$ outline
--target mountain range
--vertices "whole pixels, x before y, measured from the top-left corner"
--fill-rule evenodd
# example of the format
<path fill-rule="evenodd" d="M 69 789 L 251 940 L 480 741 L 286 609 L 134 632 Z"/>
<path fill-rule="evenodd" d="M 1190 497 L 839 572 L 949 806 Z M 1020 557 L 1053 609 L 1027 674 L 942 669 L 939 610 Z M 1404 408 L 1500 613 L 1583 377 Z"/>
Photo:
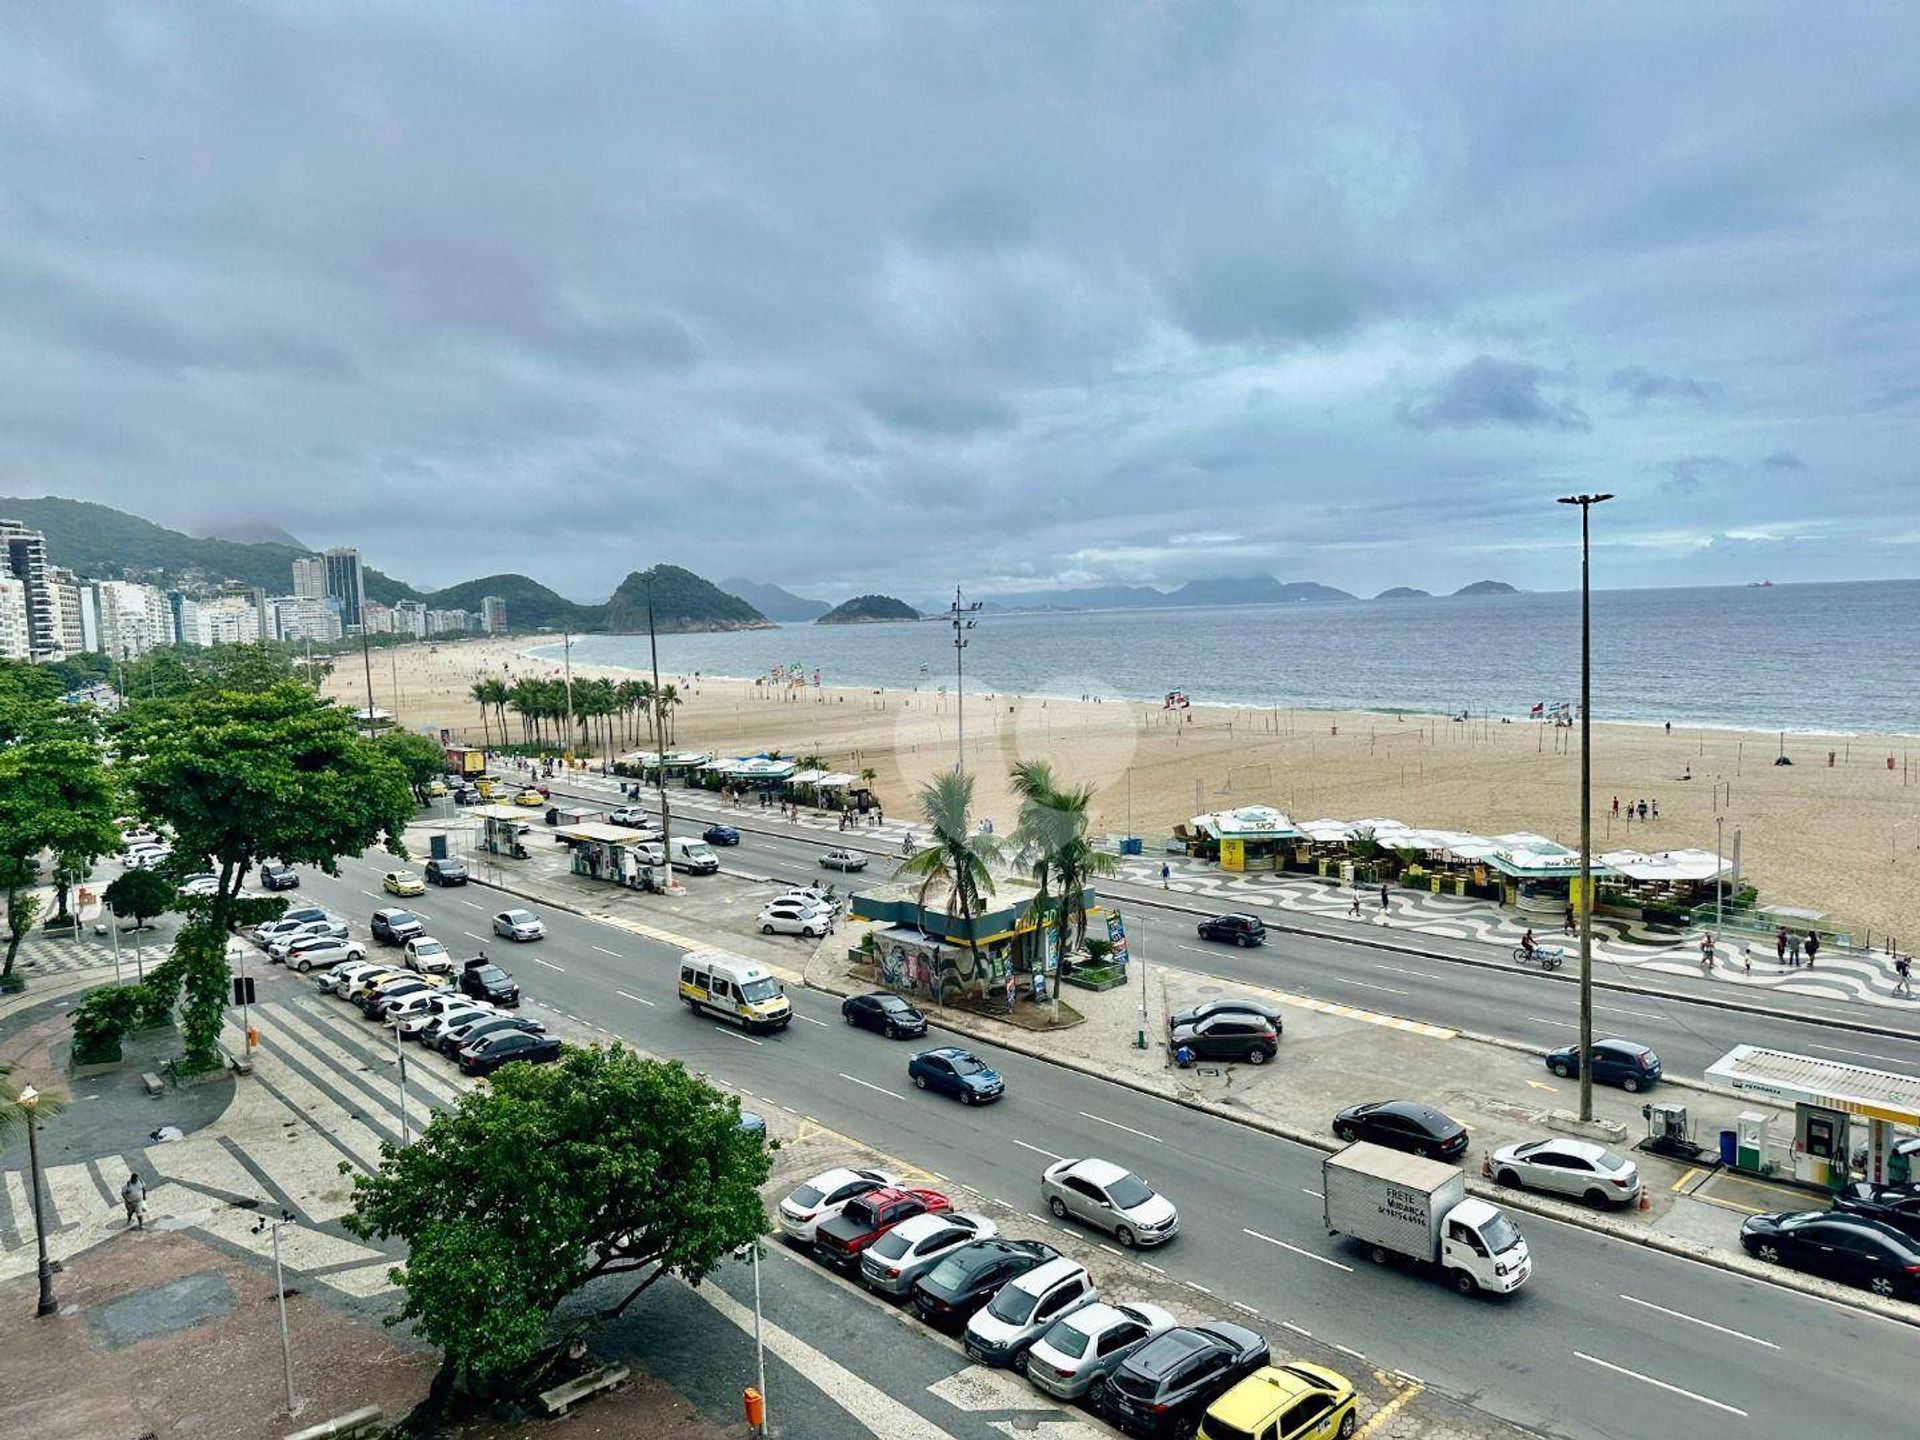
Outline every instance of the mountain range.
<path fill-rule="evenodd" d="M 776 584 L 759 582 L 743 578 L 731 578 L 718 582 L 721 589 L 746 601 L 768 619 L 778 622 L 804 623 L 816 620 L 833 608 L 828 602 L 796 595 Z"/>
<path fill-rule="evenodd" d="M 1123 609 L 1180 606 L 1257 605 L 1309 603 L 1358 599 L 1349 592 L 1310 581 L 1284 582 L 1271 575 L 1189 580 L 1171 591 L 1136 585 L 1112 585 L 995 593 L 990 604 L 999 609 Z M 946 601 L 923 604 L 921 610 L 936 613 L 949 607 Z"/>

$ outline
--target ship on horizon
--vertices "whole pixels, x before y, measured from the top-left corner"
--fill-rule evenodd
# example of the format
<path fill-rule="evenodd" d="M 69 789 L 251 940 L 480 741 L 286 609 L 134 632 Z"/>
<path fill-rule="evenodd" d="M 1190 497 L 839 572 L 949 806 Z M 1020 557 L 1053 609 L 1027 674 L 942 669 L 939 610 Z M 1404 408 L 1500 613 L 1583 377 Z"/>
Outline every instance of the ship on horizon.
<path fill-rule="evenodd" d="M 1747 588 L 1772 588 L 1774 584 L 1770 579 L 1765 579 L 1755 582 L 1747 582 Z"/>

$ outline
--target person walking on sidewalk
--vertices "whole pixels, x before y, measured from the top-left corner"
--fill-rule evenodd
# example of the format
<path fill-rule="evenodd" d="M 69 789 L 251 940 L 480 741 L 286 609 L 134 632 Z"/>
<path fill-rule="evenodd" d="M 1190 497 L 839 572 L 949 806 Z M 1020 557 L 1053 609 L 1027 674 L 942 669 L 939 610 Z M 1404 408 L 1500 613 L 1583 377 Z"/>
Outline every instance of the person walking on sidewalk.
<path fill-rule="evenodd" d="M 127 1214 L 127 1227 L 144 1229 L 146 1188 L 136 1171 L 130 1174 L 128 1180 L 122 1188 L 121 1197 Z"/>
<path fill-rule="evenodd" d="M 1170 890 L 1170 866 L 1168 862 L 1163 861 L 1160 871 L 1160 875 L 1163 890 Z"/>
<path fill-rule="evenodd" d="M 1813 968 L 1816 955 L 1821 946 L 1820 938 L 1817 933 L 1810 930 L 1806 934 L 1805 947 L 1807 968 Z"/>
<path fill-rule="evenodd" d="M 1380 898 L 1380 908 L 1383 915 L 1387 912 L 1389 905 L 1389 886 L 1384 882 L 1381 883 L 1379 892 Z"/>
<path fill-rule="evenodd" d="M 1777 963 L 1784 966 L 1786 962 L 1786 955 L 1788 943 L 1788 933 L 1785 926 L 1781 926 L 1778 930 L 1776 940 Z"/>
<path fill-rule="evenodd" d="M 1894 994 L 1912 997 L 1911 980 L 1911 961 L 1909 957 L 1896 954 L 1894 961 L 1895 978 Z"/>
<path fill-rule="evenodd" d="M 1351 893 L 1349 912 L 1350 918 L 1361 919 L 1362 913 L 1361 900 L 1357 886 Z"/>

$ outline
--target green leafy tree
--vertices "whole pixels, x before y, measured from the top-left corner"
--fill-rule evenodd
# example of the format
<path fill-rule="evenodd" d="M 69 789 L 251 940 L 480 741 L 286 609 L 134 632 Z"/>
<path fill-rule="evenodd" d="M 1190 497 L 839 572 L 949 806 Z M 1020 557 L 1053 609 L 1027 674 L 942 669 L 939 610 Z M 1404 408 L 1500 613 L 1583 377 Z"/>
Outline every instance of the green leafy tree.
<path fill-rule="evenodd" d="M 499 682 L 489 679 L 485 679 L 474 683 L 469 689 L 469 696 L 480 708 L 483 726 L 483 744 L 489 749 L 492 745 L 491 735 L 490 708 L 492 701 L 492 690 Z"/>
<path fill-rule="evenodd" d="M 144 929 L 147 920 L 166 912 L 175 901 L 177 892 L 172 882 L 152 868 L 141 867 L 127 870 L 106 887 L 103 898 L 111 913 L 119 919 L 132 918 L 136 930 Z"/>
<path fill-rule="evenodd" d="M 402 730 L 391 730 L 380 735 L 374 743 L 378 750 L 399 765 L 416 801 L 426 804 L 426 787 L 446 771 L 446 755 L 440 745 L 428 735 Z"/>
<path fill-rule="evenodd" d="M 0 881 L 6 888 L 10 939 L 0 971 L 0 984 L 12 985 L 13 968 L 24 929 L 14 924 L 22 916 L 29 927 L 38 904 L 27 905 L 27 891 L 38 882 L 40 855 L 51 851 L 58 899 L 56 921 L 66 924 L 70 889 L 74 875 L 84 875 L 100 857 L 114 851 L 121 841 L 115 819 L 120 798 L 105 765 L 92 710 L 54 700 L 26 698 L 11 707 L 5 723 L 14 727 L 14 739 L 0 748 Z"/>
<path fill-rule="evenodd" d="M 362 740 L 349 713 L 298 684 L 284 681 L 255 692 L 201 689 L 187 695 L 135 705 L 123 714 L 119 739 L 131 791 L 143 815 L 166 822 L 174 835 L 176 855 L 206 860 L 219 879 L 213 895 L 186 903 L 190 919 L 179 931 L 172 960 L 155 969 L 147 982 L 170 1003 L 167 985 L 183 984 L 188 998 L 183 1012 L 187 1070 L 211 1068 L 219 1063 L 217 1043 L 227 986 L 226 936 L 234 925 L 278 913 L 284 902 L 241 897 L 243 881 L 263 857 L 272 857 L 338 874 L 337 856 L 358 853 L 380 841 L 404 857 L 403 830 L 415 807 L 404 769 L 376 743 Z"/>
<path fill-rule="evenodd" d="M 930 894 L 943 891 L 948 912 L 959 920 L 962 940 L 967 949 L 967 964 L 961 980 L 981 981 L 974 922 L 984 910 L 984 898 L 994 892 L 992 867 L 1002 859 L 1001 846 L 993 836 L 973 832 L 970 813 L 975 789 L 973 776 L 957 770 L 940 773 L 920 787 L 922 813 L 931 832 L 931 843 L 902 862 L 901 873 L 921 878 L 916 902 L 923 913 Z"/>
<path fill-rule="evenodd" d="M 608 1048 L 567 1049 L 558 1063 L 541 1066 L 510 1064 L 434 1119 L 410 1148 L 383 1147 L 379 1172 L 354 1177 L 354 1209 L 344 1223 L 364 1239 L 403 1238 L 409 1259 L 392 1273 L 407 1298 L 394 1320 L 441 1348 L 444 1359 L 427 1406 L 437 1411 L 455 1397 L 488 1397 L 524 1391 L 573 1334 L 621 1315 L 646 1289 L 670 1274 L 697 1285 L 728 1255 L 762 1236 L 766 1224 L 759 1189 L 769 1175 L 772 1157 L 760 1141 L 740 1128 L 738 1103 L 674 1063 L 657 1062 L 616 1044 Z M 555 1316 L 562 1303 L 591 1284 L 593 1304 Z"/>

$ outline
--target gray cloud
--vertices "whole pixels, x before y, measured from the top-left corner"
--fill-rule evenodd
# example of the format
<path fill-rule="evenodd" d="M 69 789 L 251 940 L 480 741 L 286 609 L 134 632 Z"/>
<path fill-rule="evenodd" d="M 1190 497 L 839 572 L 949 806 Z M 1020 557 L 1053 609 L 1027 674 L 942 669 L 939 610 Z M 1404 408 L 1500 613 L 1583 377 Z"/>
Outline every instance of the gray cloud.
<path fill-rule="evenodd" d="M 1764 468 L 1777 471 L 1797 471 L 1806 469 L 1805 463 L 1796 453 L 1783 449 L 1772 451 L 1759 462 Z"/>
<path fill-rule="evenodd" d="M 1615 370 L 1609 377 L 1608 384 L 1611 389 L 1625 393 L 1633 400 L 1642 402 L 1662 398 L 1685 399 L 1705 404 L 1724 399 L 1725 389 L 1719 383 L 1687 377 L 1657 374 L 1642 366 L 1635 365 Z"/>
<path fill-rule="evenodd" d="M 1403 400 L 1394 411 L 1399 423 L 1416 430 L 1496 425 L 1517 428 L 1582 432 L 1592 429 L 1592 422 L 1574 398 L 1548 396 L 1544 387 L 1564 383 L 1544 367 L 1481 355 L 1450 374 L 1423 400 Z"/>
<path fill-rule="evenodd" d="M 1729 472 L 1733 467 L 1731 462 L 1717 455 L 1690 455 L 1669 461 L 1664 467 L 1665 475 L 1661 488 L 1668 494 L 1678 496 L 1691 496 L 1697 494 L 1710 481 Z"/>

